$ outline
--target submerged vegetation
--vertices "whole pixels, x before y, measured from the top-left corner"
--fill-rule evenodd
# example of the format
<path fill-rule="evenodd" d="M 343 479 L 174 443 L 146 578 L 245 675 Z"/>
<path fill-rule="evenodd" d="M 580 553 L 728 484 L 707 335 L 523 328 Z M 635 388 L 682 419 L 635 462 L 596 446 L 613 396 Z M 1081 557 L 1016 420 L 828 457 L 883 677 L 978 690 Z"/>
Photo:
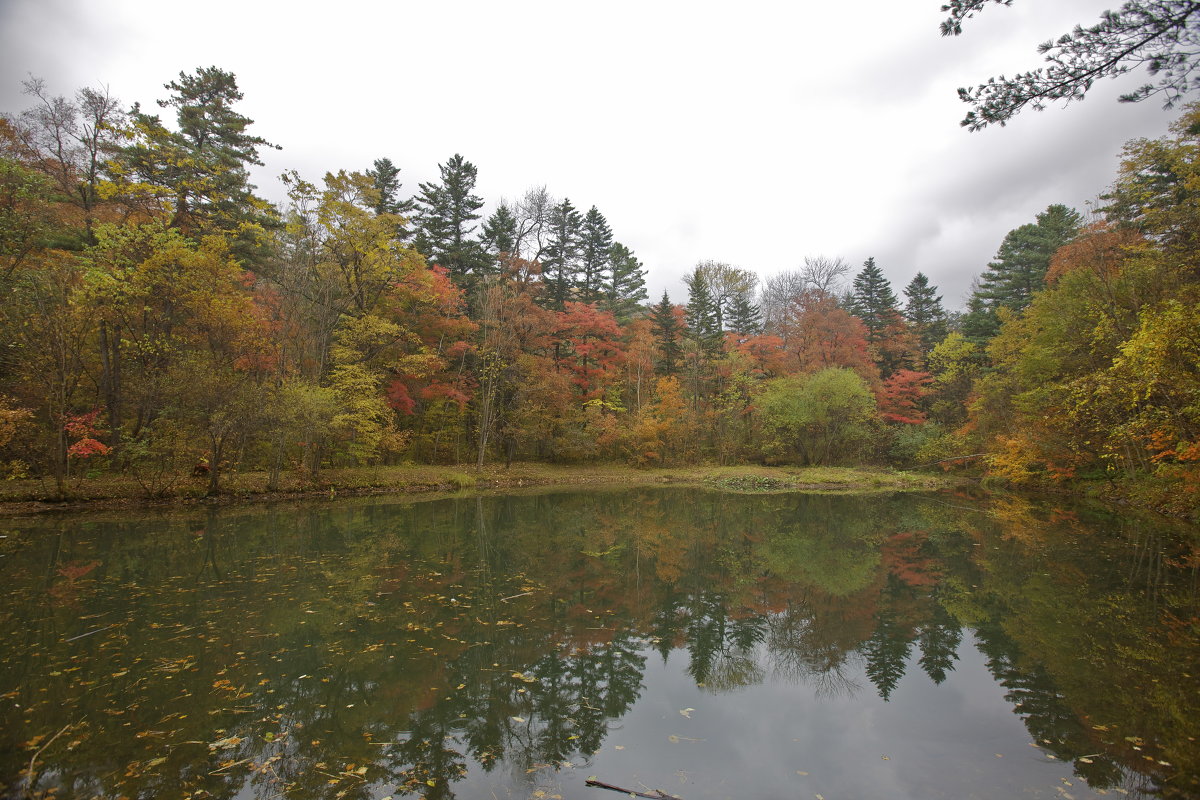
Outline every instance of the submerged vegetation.
<path fill-rule="evenodd" d="M 36 79 L 27 84 L 33 107 L 0 123 L 0 476 L 45 482 L 47 497 L 88 496 L 87 485 L 135 486 L 148 498 L 247 490 L 246 474 L 262 475 L 262 491 L 327 485 L 323 472 L 397 466 L 534 462 L 671 468 L 697 464 L 937 466 L 980 470 L 992 480 L 1037 487 L 1100 486 L 1103 493 L 1184 515 L 1200 510 L 1200 263 L 1197 249 L 1200 109 L 1188 108 L 1166 139 L 1129 143 L 1119 176 L 1094 220 L 1057 204 L 1006 236 L 962 314 L 947 312 L 926 276 L 918 272 L 898 297 L 872 258 L 855 276 L 841 259 L 806 258 L 802 268 L 766 279 L 729 264 L 703 261 L 688 275 L 686 304 L 647 298 L 644 267 L 594 205 L 586 212 L 538 187 L 484 215 L 473 163 L 456 154 L 440 166 L 440 178 L 404 198 L 397 165 L 381 157 L 368 170 L 330 172 L 318 184 L 294 172 L 283 176 L 290 200 L 277 208 L 256 195 L 246 170 L 269 144 L 234 107 L 243 98 L 232 74 L 210 66 L 167 83 L 172 122 L 88 88 L 69 98 L 54 96 Z M 459 469 L 459 486 L 477 480 Z"/>

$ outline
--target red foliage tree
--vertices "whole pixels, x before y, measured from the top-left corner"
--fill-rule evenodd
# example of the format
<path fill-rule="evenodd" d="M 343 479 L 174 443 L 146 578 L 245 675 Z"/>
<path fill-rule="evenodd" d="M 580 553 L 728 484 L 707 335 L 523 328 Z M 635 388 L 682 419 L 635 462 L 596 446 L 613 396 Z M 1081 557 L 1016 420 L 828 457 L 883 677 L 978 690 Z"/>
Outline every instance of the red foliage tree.
<path fill-rule="evenodd" d="M 928 393 L 927 387 L 932 381 L 932 377 L 929 373 L 902 369 L 889 376 L 878 389 L 876 395 L 877 404 L 881 415 L 886 421 L 908 424 L 922 424 L 926 418 L 924 413 L 919 407 L 919 403 Z"/>
<path fill-rule="evenodd" d="M 568 301 L 563 310 L 557 314 L 556 333 L 560 341 L 556 356 L 557 367 L 570 371 L 574 383 L 586 400 L 601 397 L 606 387 L 620 376 L 618 369 L 624 358 L 620 327 L 611 313 L 599 310 L 595 305 Z"/>

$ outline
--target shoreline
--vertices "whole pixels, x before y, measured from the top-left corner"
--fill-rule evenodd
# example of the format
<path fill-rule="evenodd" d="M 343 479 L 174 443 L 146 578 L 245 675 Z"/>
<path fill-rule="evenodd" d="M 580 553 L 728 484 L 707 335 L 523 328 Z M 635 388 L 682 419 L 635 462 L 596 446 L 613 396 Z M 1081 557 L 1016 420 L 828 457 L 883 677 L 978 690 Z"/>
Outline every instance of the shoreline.
<path fill-rule="evenodd" d="M 304 484 L 287 475 L 278 490 L 267 490 L 265 473 L 229 474 L 221 494 L 206 496 L 206 478 L 184 480 L 153 498 L 133 479 L 116 475 L 73 482 L 66 500 L 50 499 L 42 481 L 15 481 L 0 484 L 0 518 L 57 512 L 154 509 L 212 505 L 236 505 L 283 501 L 333 499 L 352 496 L 424 494 L 444 492 L 487 491 L 553 486 L 637 486 L 658 485 L 691 486 L 750 493 L 785 492 L 860 493 L 884 491 L 920 491 L 946 488 L 967 483 L 963 478 L 932 474 L 900 472 L 888 468 L 826 467 L 702 466 L 639 468 L 622 465 L 558 465 L 523 462 L 510 467 L 416 466 L 342 468 L 323 471 L 317 484 Z"/>

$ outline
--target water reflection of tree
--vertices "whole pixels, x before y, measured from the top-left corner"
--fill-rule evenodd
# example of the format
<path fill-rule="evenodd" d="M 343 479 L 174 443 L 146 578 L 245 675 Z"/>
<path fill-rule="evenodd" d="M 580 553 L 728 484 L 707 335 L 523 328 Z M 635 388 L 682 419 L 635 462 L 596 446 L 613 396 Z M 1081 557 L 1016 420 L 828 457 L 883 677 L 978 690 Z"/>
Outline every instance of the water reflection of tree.
<path fill-rule="evenodd" d="M 980 648 L 1032 731 L 1059 758 L 1106 752 L 1075 767 L 1095 786 L 1109 785 L 1130 769 L 1153 770 L 1160 784 L 1172 773 L 1140 762 L 1123 737 L 1195 725 L 1197 691 L 1166 666 L 1172 653 L 1195 652 L 1195 594 L 1196 553 L 1131 529 L 1132 552 L 1064 521 L 1023 513 L 966 525 L 904 500 L 879 499 L 865 513 L 855 500 L 788 496 L 744 497 L 682 491 L 543 495 L 531 498 L 459 499 L 396 510 L 367 502 L 291 515 L 207 512 L 173 522 L 151 534 L 128 525 L 71 526 L 5 556 L 6 616 L 0 616 L 0 643 L 6 652 L 0 695 L 12 691 L 30 719 L 0 705 L 0 724 L 18 732 L 0 751 L 0 769 L 15 776 L 30 755 L 14 743 L 87 716 L 71 750 L 47 750 L 45 775 L 60 774 L 59 796 L 234 796 L 246 786 L 283 789 L 297 796 L 366 798 L 382 788 L 448 798 L 465 770 L 509 768 L 518 782 L 536 765 L 585 760 L 642 693 L 648 641 L 667 659 L 683 650 L 693 679 L 718 692 L 776 677 L 807 682 L 822 695 L 851 692 L 860 657 L 879 693 L 887 700 L 914 659 L 935 684 L 953 670 L 963 621 L 979 628 Z M 1154 742 L 1166 762 L 1196 765 L 1195 744 Z M 64 565 L 101 564 L 55 595 Z M 1132 677 L 1128 686 L 1096 687 L 1112 669 Z M 111 621 L 116 627 L 65 646 L 62 640 Z M 1093 729 L 1117 720 L 1111 735 Z M 1172 701 L 1160 684 L 1184 693 Z"/>
<path fill-rule="evenodd" d="M 781 612 L 768 617 L 767 647 L 772 659 L 773 675 L 795 683 L 809 682 L 818 697 L 853 696 L 861 687 L 849 673 L 853 666 L 851 659 L 852 650 L 847 650 L 843 643 L 828 635 L 829 627 L 822 624 L 822 619 L 808 603 L 794 602 Z"/>

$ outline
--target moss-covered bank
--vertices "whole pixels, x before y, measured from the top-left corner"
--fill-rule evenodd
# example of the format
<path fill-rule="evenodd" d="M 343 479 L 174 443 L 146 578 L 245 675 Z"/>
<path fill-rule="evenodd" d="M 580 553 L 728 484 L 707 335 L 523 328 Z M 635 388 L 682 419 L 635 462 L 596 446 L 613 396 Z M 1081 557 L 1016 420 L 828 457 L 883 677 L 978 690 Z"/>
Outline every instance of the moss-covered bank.
<path fill-rule="evenodd" d="M 286 476 L 278 490 L 267 490 L 267 473 L 255 472 L 228 475 L 224 480 L 224 490 L 218 497 L 205 497 L 206 479 L 198 477 L 178 483 L 151 497 L 137 480 L 119 475 L 80 479 L 70 484 L 68 498 L 55 500 L 52 483 L 31 480 L 0 482 L 0 515 L 69 508 L 102 508 L 171 505 L 211 502 L 251 502 L 307 496 L 408 493 L 553 485 L 637 485 L 660 484 L 709 486 L 734 491 L 815 491 L 844 492 L 930 490 L 962 481 L 938 475 L 898 472 L 884 469 L 833 467 L 692 466 L 675 468 L 638 469 L 622 465 L 558 465 L 522 463 L 509 466 L 488 466 L 480 470 L 462 466 L 404 466 L 331 469 L 323 471 L 316 482 L 305 482 Z"/>

